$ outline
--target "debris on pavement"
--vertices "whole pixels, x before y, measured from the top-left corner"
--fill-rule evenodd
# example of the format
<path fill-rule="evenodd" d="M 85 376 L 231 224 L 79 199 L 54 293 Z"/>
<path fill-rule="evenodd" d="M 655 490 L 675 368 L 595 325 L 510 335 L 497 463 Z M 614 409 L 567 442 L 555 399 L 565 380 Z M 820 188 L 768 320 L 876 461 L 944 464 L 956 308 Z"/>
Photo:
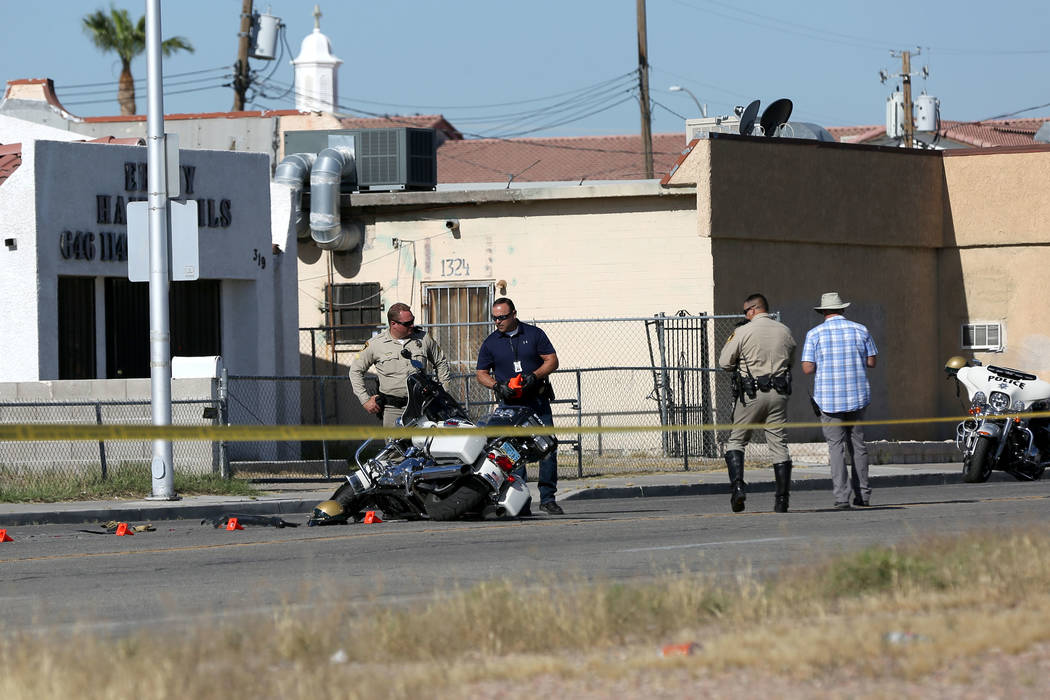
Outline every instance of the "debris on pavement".
<path fill-rule="evenodd" d="M 298 527 L 300 524 L 287 521 L 277 516 L 266 516 L 247 514 L 229 514 L 211 518 L 206 518 L 201 521 L 201 525 L 210 524 L 216 529 L 227 527 L 230 520 L 235 520 L 240 525 L 250 525 L 267 526 L 279 528 L 290 527 Z"/>

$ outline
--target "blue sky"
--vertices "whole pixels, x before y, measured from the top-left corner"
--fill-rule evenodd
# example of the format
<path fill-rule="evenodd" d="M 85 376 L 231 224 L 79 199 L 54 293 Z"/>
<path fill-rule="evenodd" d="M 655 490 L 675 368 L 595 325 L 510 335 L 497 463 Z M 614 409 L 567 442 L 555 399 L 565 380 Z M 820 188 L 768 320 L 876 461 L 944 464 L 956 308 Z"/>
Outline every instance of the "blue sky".
<path fill-rule="evenodd" d="M 984 119 L 1050 103 L 1049 3 L 1044 0 L 1018 0 L 1010 3 L 818 0 L 794 4 L 768 0 L 647 0 L 648 45 L 654 132 L 682 132 L 682 117 L 699 116 L 690 96 L 666 90 L 673 83 L 689 88 L 714 116 L 758 98 L 765 105 L 782 96 L 794 100 L 794 119 L 832 126 L 884 123 L 885 101 L 898 79 L 880 85 L 879 69 L 899 73 L 901 63 L 889 51 L 922 47 L 912 70 L 929 65 L 929 78 L 913 77 L 915 95 L 925 88 L 940 99 L 943 119 Z M 638 133 L 636 14 L 634 0 L 447 0 L 321 1 L 321 27 L 340 59 L 340 104 L 348 114 L 443 114 L 465 134 L 481 136 L 568 136 Z M 78 0 L 0 0 L 5 39 L 0 46 L 2 79 L 51 77 L 70 112 L 84 116 L 118 114 L 115 91 L 120 62 L 96 49 L 81 28 L 82 16 L 109 3 Z M 169 0 L 162 3 L 163 34 L 186 36 L 198 50 L 165 59 L 167 113 L 230 110 L 233 91 L 223 87 L 235 57 L 241 0 Z M 282 17 L 293 54 L 313 27 L 313 0 L 256 0 L 256 9 Z M 270 81 L 249 107 L 290 108 L 292 96 L 280 97 L 293 78 L 287 52 L 279 63 L 252 61 L 253 68 Z M 116 1 L 137 17 L 144 13 L 145 2 Z M 132 69 L 137 80 L 146 78 L 145 57 L 137 58 Z M 1048 106 L 1018 116 L 1050 116 Z M 145 110 L 145 86 L 138 93 L 140 114 Z"/>

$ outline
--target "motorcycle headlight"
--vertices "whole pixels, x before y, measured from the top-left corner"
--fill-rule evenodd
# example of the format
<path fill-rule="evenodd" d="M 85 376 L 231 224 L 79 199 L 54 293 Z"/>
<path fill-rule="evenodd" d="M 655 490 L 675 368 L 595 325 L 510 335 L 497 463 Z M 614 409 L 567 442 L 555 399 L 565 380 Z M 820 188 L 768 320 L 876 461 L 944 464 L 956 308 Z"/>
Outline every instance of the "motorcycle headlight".
<path fill-rule="evenodd" d="M 978 391 L 972 396 L 971 406 L 976 408 L 980 408 L 987 405 L 987 398 L 985 393 Z"/>
<path fill-rule="evenodd" d="M 990 393 L 989 402 L 991 409 L 997 412 L 1003 412 L 1010 406 L 1010 398 L 1006 393 L 995 391 Z"/>
<path fill-rule="evenodd" d="M 1011 408 L 1011 412 L 1023 412 L 1025 409 L 1024 402 L 1020 400 L 1015 400 Z"/>

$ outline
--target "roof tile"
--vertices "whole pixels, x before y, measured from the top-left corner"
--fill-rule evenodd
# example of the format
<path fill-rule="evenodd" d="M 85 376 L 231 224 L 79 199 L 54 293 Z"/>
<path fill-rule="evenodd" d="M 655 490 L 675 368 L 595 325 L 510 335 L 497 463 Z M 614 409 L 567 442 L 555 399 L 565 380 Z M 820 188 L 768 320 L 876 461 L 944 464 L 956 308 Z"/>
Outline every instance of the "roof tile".
<path fill-rule="evenodd" d="M 20 166 L 22 161 L 21 154 L 22 145 L 19 142 L 14 144 L 0 145 L 0 185 L 2 185 L 11 174 Z"/>
<path fill-rule="evenodd" d="M 514 139 L 475 139 L 446 141 L 438 150 L 438 172 L 441 183 L 516 182 L 540 182 L 645 179 L 641 137 L 636 135 L 624 136 L 574 137 Z M 668 175 L 683 150 L 683 135 L 675 134 L 653 134 L 654 177 L 661 178 Z"/>

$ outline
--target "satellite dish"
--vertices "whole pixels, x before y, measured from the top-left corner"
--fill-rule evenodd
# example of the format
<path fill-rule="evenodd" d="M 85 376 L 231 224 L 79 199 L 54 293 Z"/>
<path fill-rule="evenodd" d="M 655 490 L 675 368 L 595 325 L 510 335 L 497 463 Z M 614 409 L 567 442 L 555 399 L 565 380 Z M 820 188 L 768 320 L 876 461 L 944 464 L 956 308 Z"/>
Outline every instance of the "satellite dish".
<path fill-rule="evenodd" d="M 750 135 L 754 127 L 761 101 L 756 99 L 749 104 L 743 111 L 740 116 L 739 133 L 742 135 Z"/>
<path fill-rule="evenodd" d="M 788 120 L 792 112 L 793 104 L 791 100 L 786 98 L 781 98 L 769 105 L 763 113 L 760 119 L 760 123 L 766 136 L 769 137 L 773 136 L 777 128 Z"/>

